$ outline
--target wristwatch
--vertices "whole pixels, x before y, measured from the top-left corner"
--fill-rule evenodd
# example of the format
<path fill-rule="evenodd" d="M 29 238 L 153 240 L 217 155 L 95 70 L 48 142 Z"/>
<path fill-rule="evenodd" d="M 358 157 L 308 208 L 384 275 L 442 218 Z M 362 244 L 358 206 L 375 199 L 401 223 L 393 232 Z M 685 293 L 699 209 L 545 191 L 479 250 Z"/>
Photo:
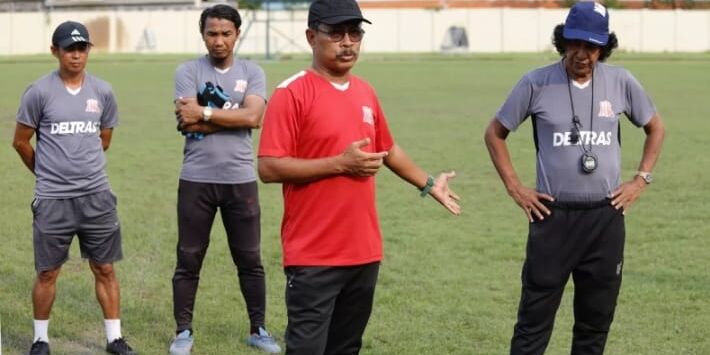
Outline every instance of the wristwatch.
<path fill-rule="evenodd" d="M 211 118 L 213 111 L 211 107 L 210 107 L 207 106 L 203 108 L 202 115 L 202 119 L 203 121 L 208 122 Z"/>
<path fill-rule="evenodd" d="M 650 172 L 638 171 L 637 170 L 636 176 L 638 176 L 642 178 L 646 184 L 650 184 L 653 180 L 653 177 L 651 173 Z"/>

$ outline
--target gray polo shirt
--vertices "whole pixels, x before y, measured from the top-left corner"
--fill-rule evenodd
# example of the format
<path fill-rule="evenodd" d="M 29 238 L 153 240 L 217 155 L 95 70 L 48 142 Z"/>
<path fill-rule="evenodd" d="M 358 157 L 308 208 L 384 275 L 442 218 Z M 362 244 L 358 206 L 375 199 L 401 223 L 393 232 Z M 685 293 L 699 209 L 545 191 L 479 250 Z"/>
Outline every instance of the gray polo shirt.
<path fill-rule="evenodd" d="M 183 164 L 180 178 L 186 180 L 195 182 L 235 184 L 256 181 L 256 175 L 254 169 L 251 129 L 244 128 L 221 131 L 207 135 L 201 140 L 186 138 L 185 143 Z M 211 82 L 215 85 L 219 85 L 230 98 L 222 109 L 236 109 L 242 106 L 246 97 L 250 95 L 255 95 L 265 99 L 266 95 L 265 82 L 265 75 L 262 69 L 253 62 L 235 59 L 232 66 L 227 71 L 220 71 L 211 64 L 207 56 L 184 63 L 177 68 L 175 78 L 175 98 L 184 97 L 196 97 L 201 86 L 207 82 Z"/>
<path fill-rule="evenodd" d="M 16 119 L 19 123 L 36 129 L 35 173 L 36 177 L 35 195 L 39 197 L 50 198 L 72 198 L 109 189 L 109 182 L 104 170 L 106 161 L 100 136 L 100 130 L 118 125 L 118 113 L 115 99 L 110 85 L 106 82 L 86 73 L 80 91 L 73 95 L 67 89 L 56 70 L 38 80 L 29 86 L 22 96 Z"/>
<path fill-rule="evenodd" d="M 634 125 L 641 127 L 648 123 L 657 110 L 636 79 L 626 69 L 597 62 L 592 83 L 582 87 L 571 85 L 571 93 L 575 111 L 582 125 L 580 129 L 581 137 L 576 145 L 570 139 L 573 126 L 568 81 L 562 61 L 529 72 L 517 83 L 495 116 L 499 122 L 510 131 L 514 131 L 528 117 L 532 117 L 537 155 L 537 190 L 551 195 L 560 201 L 599 201 L 609 196 L 621 183 L 619 120 L 621 113 L 625 114 Z M 581 143 L 585 143 L 598 158 L 597 169 L 590 174 L 583 172 L 580 159 L 583 153 Z"/>

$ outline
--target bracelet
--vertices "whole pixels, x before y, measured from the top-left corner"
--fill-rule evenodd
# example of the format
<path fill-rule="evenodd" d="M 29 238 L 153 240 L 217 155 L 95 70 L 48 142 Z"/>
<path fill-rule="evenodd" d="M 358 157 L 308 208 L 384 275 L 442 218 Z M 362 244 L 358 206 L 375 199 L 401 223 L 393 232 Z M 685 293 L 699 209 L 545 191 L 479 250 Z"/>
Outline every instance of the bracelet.
<path fill-rule="evenodd" d="M 429 193 L 434 184 L 434 180 L 432 176 L 430 176 L 432 175 L 428 176 L 425 186 L 420 189 L 420 196 L 422 197 L 426 197 Z"/>

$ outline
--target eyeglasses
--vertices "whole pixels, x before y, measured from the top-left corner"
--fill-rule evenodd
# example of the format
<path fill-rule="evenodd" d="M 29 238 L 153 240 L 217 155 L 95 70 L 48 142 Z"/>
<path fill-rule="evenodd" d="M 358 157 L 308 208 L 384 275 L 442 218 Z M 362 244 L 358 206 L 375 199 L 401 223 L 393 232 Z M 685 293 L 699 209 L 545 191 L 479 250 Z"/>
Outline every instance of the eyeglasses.
<path fill-rule="evenodd" d="M 352 42 L 360 42 L 364 35 L 365 31 L 359 27 L 345 28 L 332 28 L 329 30 L 324 30 L 318 26 L 314 28 L 317 32 L 320 32 L 326 34 L 332 42 L 341 42 L 345 37 L 346 33 Z"/>

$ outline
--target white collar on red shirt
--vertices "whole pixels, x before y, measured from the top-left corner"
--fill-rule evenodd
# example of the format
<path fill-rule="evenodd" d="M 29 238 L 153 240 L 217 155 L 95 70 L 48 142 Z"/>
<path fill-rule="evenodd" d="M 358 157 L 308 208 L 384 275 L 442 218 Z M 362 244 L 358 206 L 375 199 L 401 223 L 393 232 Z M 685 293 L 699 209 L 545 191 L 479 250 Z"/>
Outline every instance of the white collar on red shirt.
<path fill-rule="evenodd" d="M 331 83 L 335 89 L 339 90 L 340 91 L 346 91 L 349 87 L 350 82 L 349 81 L 342 84 L 340 84 L 332 82 Z"/>

